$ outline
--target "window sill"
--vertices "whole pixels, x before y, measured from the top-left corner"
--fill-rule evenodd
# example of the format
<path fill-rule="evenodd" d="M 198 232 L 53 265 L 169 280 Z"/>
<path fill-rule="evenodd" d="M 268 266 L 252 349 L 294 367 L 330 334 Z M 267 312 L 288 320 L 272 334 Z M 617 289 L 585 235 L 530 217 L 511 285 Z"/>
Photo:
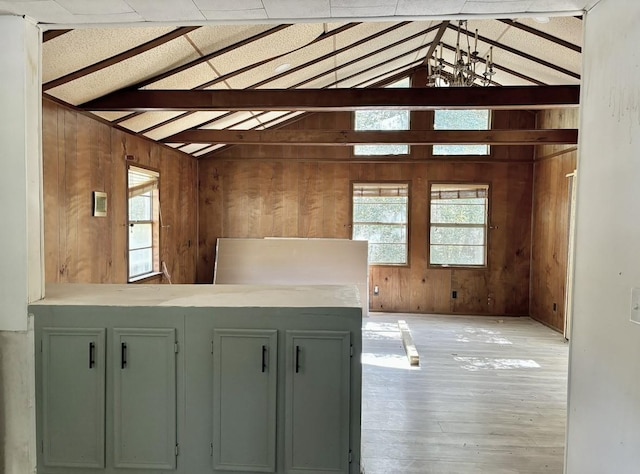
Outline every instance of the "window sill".
<path fill-rule="evenodd" d="M 442 265 L 436 264 L 428 264 L 428 269 L 454 269 L 477 270 L 487 270 L 489 265 L 456 265 L 440 264 Z"/>
<path fill-rule="evenodd" d="M 146 274 L 138 276 L 137 276 L 128 280 L 128 283 L 141 283 L 146 282 L 150 280 L 156 279 L 160 279 L 164 273 L 160 272 L 153 272 L 151 273 Z"/>

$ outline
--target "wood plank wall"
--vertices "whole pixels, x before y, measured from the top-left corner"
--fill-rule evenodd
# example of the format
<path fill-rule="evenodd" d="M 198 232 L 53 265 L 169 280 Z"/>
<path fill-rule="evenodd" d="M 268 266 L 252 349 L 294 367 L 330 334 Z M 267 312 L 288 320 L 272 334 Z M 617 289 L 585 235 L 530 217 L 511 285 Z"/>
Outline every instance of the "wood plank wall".
<path fill-rule="evenodd" d="M 44 226 L 45 240 L 45 282 L 127 283 L 127 176 L 125 155 L 133 155 L 135 163 L 160 170 L 160 190 L 162 225 L 160 238 L 161 258 L 165 263 L 174 283 L 194 283 L 196 273 L 197 211 L 197 164 L 195 159 L 118 130 L 80 113 L 45 99 L 43 105 Z M 92 191 L 102 191 L 108 194 L 108 217 L 92 217 Z"/>
<path fill-rule="evenodd" d="M 199 160 L 199 237 L 198 282 L 212 282 L 216 238 L 221 237 L 303 237 L 350 238 L 351 182 L 399 180 L 411 182 L 410 209 L 410 265 L 406 267 L 372 266 L 370 272 L 371 310 L 383 311 L 513 315 L 527 315 L 529 310 L 529 289 L 533 168 L 533 146 L 493 147 L 491 157 L 468 161 L 452 158 L 432 160 L 430 147 L 412 147 L 410 155 L 403 159 L 387 159 L 387 163 L 366 161 L 353 162 L 352 147 L 246 146 L 236 146 L 219 153 L 215 159 Z M 427 245 L 428 185 L 430 181 L 465 181 L 491 183 L 491 225 L 495 228 L 489 231 L 488 269 L 430 269 L 426 260 Z M 352 115 L 348 113 L 317 113 L 290 126 L 295 128 L 348 129 L 352 126 Z M 535 114 L 525 111 L 495 111 L 493 123 L 495 128 L 534 128 Z M 418 129 L 431 125 L 430 112 L 422 112 L 412 115 L 412 126 Z M 379 295 L 373 296 L 374 285 L 380 287 Z M 452 290 L 457 290 L 457 300 L 451 297 Z"/>
<path fill-rule="evenodd" d="M 565 316 L 566 280 L 567 266 L 570 195 L 567 175 L 575 170 L 577 165 L 577 151 L 575 146 L 537 146 L 534 171 L 533 239 L 531 268 L 530 316 L 561 332 L 564 330 Z M 578 128 L 578 109 L 561 109 L 537 112 L 537 128 Z"/>

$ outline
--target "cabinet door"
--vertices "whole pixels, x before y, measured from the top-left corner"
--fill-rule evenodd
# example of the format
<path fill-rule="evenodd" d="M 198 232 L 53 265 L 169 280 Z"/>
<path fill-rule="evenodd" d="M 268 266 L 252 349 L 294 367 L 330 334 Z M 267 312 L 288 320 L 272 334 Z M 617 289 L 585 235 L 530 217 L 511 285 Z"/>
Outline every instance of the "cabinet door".
<path fill-rule="evenodd" d="M 105 372 L 105 329 L 90 329 L 44 328 L 42 332 L 42 465 L 47 466 L 104 468 Z"/>
<path fill-rule="evenodd" d="M 339 331 L 287 331 L 287 350 L 285 418 L 285 462 L 286 472 L 293 474 L 348 473 L 349 467 L 350 333 Z"/>
<path fill-rule="evenodd" d="M 116 468 L 160 469 L 176 469 L 176 347 L 175 328 L 147 329 L 115 328 L 112 347 L 113 353 L 111 357 L 114 368 L 114 464 Z"/>
<path fill-rule="evenodd" d="M 230 471 L 261 472 L 275 472 L 276 428 L 277 347 L 277 330 L 214 330 L 214 368 L 213 423 L 214 469 Z"/>

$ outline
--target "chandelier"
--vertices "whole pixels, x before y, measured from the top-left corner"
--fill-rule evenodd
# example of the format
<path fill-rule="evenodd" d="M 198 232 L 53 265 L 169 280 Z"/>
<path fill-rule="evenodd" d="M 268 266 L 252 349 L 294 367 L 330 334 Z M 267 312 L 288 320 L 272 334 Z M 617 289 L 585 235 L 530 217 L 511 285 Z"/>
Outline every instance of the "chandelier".
<path fill-rule="evenodd" d="M 428 72 L 427 87 L 436 87 L 450 86 L 455 87 L 467 87 L 479 85 L 490 86 L 495 71 L 493 67 L 492 54 L 493 46 L 490 47 L 486 58 L 481 59 L 477 50 L 478 42 L 478 29 L 475 30 L 474 47 L 472 52 L 471 45 L 471 36 L 467 26 L 467 20 L 462 20 L 458 22 L 454 64 L 447 64 L 443 58 L 444 45 L 442 41 L 434 50 L 434 54 L 427 61 Z M 484 71 L 480 72 L 482 68 L 478 63 L 484 63 Z M 464 42 L 461 47 L 461 37 Z"/>

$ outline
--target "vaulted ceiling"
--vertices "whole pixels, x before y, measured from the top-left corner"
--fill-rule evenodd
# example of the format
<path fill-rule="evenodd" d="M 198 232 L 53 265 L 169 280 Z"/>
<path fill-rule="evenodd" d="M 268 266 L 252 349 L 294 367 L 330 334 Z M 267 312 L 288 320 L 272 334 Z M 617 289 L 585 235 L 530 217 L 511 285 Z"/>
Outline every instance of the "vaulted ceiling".
<path fill-rule="evenodd" d="M 331 22 L 331 17 L 374 16 L 398 17 L 470 14 L 467 30 L 478 31 L 478 52 L 484 58 L 492 45 L 495 73 L 493 86 L 532 86 L 575 85 L 580 83 L 582 21 L 579 16 L 567 16 L 596 2 L 587 0 L 438 1 L 390 0 L 321 1 L 265 0 L 182 0 L 178 1 L 120 0 L 89 2 L 78 0 L 0 1 L 0 9 L 31 15 L 40 22 L 67 23 L 120 23 L 117 27 L 105 24 L 99 28 L 55 29 L 45 31 L 43 49 L 43 90 L 50 98 L 83 108 L 115 126 L 168 145 L 196 157 L 207 157 L 225 143 L 181 143 L 171 138 L 181 131 L 197 129 L 259 130 L 278 127 L 303 114 L 305 110 L 224 110 L 162 107 L 144 108 L 91 108 L 87 102 L 132 91 L 307 89 L 378 88 L 405 77 L 422 65 L 438 43 L 444 44 L 444 62 L 453 64 L 458 24 L 457 20 L 347 21 Z M 205 19 L 269 20 L 262 24 L 211 24 Z M 156 21 L 173 19 L 173 25 L 123 26 L 128 22 Z M 305 21 L 322 16 L 323 22 L 274 23 L 270 20 L 287 17 Z M 500 19 L 473 19 L 475 14 L 504 17 Z M 534 15 L 565 14 L 534 19 Z"/>

